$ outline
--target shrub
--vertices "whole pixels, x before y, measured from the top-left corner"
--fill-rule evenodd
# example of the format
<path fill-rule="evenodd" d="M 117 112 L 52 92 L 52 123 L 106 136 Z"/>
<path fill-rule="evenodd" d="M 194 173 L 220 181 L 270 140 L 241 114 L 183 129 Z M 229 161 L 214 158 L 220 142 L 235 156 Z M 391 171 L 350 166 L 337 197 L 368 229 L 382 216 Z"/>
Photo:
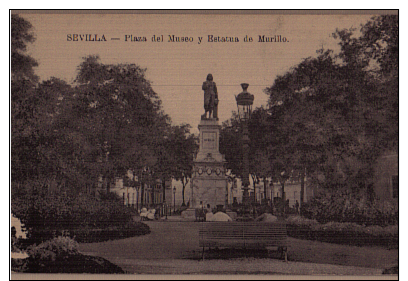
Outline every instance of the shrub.
<path fill-rule="evenodd" d="M 59 236 L 59 237 L 49 240 L 37 246 L 37 245 L 30 246 L 27 250 L 27 252 L 31 259 L 33 259 L 39 262 L 50 261 L 55 261 L 57 257 L 60 258 L 72 255 L 78 254 L 78 243 L 74 240 L 68 237 Z"/>
<path fill-rule="evenodd" d="M 121 239 L 141 235 L 150 234 L 150 228 L 146 224 L 139 222 L 131 222 L 126 226 L 122 228 L 115 227 L 111 227 L 103 229 L 82 228 L 71 232 L 69 235 L 77 241 L 81 243 L 91 243 L 100 242 L 117 239 Z"/>
<path fill-rule="evenodd" d="M 287 225 L 288 235 L 294 237 L 303 239 L 316 240 L 326 242 L 361 246 L 364 245 L 374 245 L 390 247 L 398 247 L 398 225 L 388 226 L 384 227 L 378 226 L 364 226 L 354 223 L 347 222 L 343 223 L 339 222 L 331 222 L 323 224 L 318 223 L 316 220 L 312 220 L 298 216 L 291 216 L 286 219 Z"/>
<path fill-rule="evenodd" d="M 37 244 L 63 234 L 67 231 L 70 233 L 78 229 L 84 229 L 91 228 L 104 229 L 110 227 L 125 228 L 135 214 L 133 210 L 124 206 L 121 201 L 112 199 L 107 200 L 103 200 L 85 195 L 74 197 L 57 195 L 39 194 L 25 194 L 11 199 L 11 208 L 14 215 L 21 220 L 27 229 L 29 242 Z"/>
<path fill-rule="evenodd" d="M 39 244 L 41 245 L 33 245 L 28 248 L 29 258 L 22 260 L 12 260 L 12 270 L 19 272 L 42 273 L 125 273 L 121 268 L 100 257 L 87 256 L 78 252 L 78 243 L 72 239 L 67 237 L 58 237 Z"/>
<path fill-rule="evenodd" d="M 299 216 L 289 216 L 286 220 L 287 223 L 291 225 L 306 227 L 310 227 L 311 225 L 315 225 L 319 223 L 314 219 L 309 219 Z"/>
<path fill-rule="evenodd" d="M 387 202 L 383 203 L 377 200 L 372 201 L 368 201 L 363 198 L 359 199 L 347 194 L 328 194 L 330 193 L 317 197 L 308 202 L 303 204 L 301 211 L 303 216 L 312 219 L 316 219 L 319 223 L 338 222 L 348 222 L 363 225 L 379 225 L 384 226 L 396 224 L 398 223 L 398 206 Z"/>

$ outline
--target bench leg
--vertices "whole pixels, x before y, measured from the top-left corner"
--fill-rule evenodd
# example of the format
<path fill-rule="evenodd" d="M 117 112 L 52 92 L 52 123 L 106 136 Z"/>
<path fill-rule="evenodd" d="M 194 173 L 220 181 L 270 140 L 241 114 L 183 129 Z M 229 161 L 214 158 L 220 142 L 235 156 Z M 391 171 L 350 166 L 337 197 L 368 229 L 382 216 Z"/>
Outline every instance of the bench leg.
<path fill-rule="evenodd" d="M 281 258 L 284 259 L 285 262 L 289 261 L 287 259 L 287 247 L 285 246 L 279 246 L 278 248 L 278 252 L 281 253 Z"/>
<path fill-rule="evenodd" d="M 287 247 L 283 247 L 283 249 L 284 261 L 287 262 L 288 261 L 287 256 Z"/>
<path fill-rule="evenodd" d="M 205 247 L 203 247 L 202 255 L 202 259 L 204 262 L 204 255 Z"/>

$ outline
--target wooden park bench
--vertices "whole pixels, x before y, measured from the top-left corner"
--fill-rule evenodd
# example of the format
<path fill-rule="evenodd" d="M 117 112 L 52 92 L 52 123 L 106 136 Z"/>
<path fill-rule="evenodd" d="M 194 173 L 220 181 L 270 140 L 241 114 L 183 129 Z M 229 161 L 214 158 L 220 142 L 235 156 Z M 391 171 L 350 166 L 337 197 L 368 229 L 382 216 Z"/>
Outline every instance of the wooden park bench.
<path fill-rule="evenodd" d="M 203 248 L 202 258 L 204 259 L 204 251 L 205 247 L 212 248 L 242 248 L 251 249 L 256 248 L 261 249 L 267 249 L 270 247 L 278 247 L 278 250 L 282 252 L 282 256 L 286 262 L 287 260 L 287 237 L 286 224 L 283 222 L 232 222 L 206 222 L 200 223 L 199 234 L 199 246 Z"/>

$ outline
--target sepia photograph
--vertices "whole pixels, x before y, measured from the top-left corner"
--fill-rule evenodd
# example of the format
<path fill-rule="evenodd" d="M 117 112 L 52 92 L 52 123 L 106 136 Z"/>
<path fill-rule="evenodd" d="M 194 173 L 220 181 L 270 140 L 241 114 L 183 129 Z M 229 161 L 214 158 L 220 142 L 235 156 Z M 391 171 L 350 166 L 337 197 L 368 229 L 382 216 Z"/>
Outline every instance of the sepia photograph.
<path fill-rule="evenodd" d="M 10 60 L 9 112 L 10 214 L 9 267 L 11 279 L 53 278 L 156 279 L 207 279 L 217 277 L 256 279 L 350 278 L 354 277 L 398 280 L 399 272 L 399 10 L 10 10 Z"/>

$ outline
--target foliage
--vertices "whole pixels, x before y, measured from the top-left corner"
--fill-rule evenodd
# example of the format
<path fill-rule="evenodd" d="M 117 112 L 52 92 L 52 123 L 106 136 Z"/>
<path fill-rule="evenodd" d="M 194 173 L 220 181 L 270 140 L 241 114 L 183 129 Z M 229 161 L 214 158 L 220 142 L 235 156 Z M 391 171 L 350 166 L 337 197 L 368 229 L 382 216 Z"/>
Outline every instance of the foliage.
<path fill-rule="evenodd" d="M 31 80 L 35 81 L 37 78 L 33 71 L 33 67 L 35 67 L 39 64 L 32 58 L 26 54 L 27 47 L 27 43 L 32 43 L 35 41 L 35 37 L 31 31 L 32 27 L 31 23 L 30 23 L 23 18 L 16 14 L 11 14 L 11 63 L 12 81 L 23 79 Z"/>
<path fill-rule="evenodd" d="M 287 223 L 291 225 L 300 226 L 307 226 L 309 227 L 313 225 L 318 224 L 318 221 L 314 219 L 310 219 L 297 215 L 295 216 L 288 216 L 288 218 L 286 220 Z"/>
<path fill-rule="evenodd" d="M 271 130 L 274 130 L 273 121 L 271 117 L 265 109 L 261 107 L 254 110 L 248 126 L 250 139 L 249 146 L 249 171 L 254 183 L 261 179 L 265 179 L 272 176 L 273 172 L 271 162 L 270 146 L 272 146 L 273 139 L 270 138 L 269 134 Z M 223 123 L 220 133 L 220 152 L 225 155 L 227 162 L 227 167 L 231 173 L 231 178 L 237 177 L 242 178 L 242 173 L 243 169 L 242 164 L 243 155 L 242 136 L 242 125 L 236 113 L 234 112 L 232 117 Z"/>
<path fill-rule="evenodd" d="M 46 194 L 28 194 L 24 196 L 17 197 L 11 201 L 11 206 L 13 214 L 25 225 L 28 233 L 28 239 L 30 243 L 38 243 L 54 237 L 63 233 L 69 234 L 74 232 L 79 229 L 99 228 L 104 229 L 111 227 L 126 228 L 134 215 L 133 210 L 125 207 L 119 200 L 110 200 L 102 201 L 93 197 L 84 195 L 78 196 L 70 196 Z"/>
<path fill-rule="evenodd" d="M 167 159 L 158 163 L 162 165 L 156 168 L 160 171 L 167 168 L 167 175 L 177 180 L 180 180 L 182 184 L 182 195 L 183 205 L 185 205 L 185 189 L 192 174 L 194 156 L 198 150 L 198 138 L 190 133 L 190 125 L 185 124 L 180 126 L 172 126 L 170 133 L 167 137 L 164 144 L 164 148 Z"/>
<path fill-rule="evenodd" d="M 306 218 L 315 219 L 321 223 L 334 222 L 348 222 L 363 225 L 380 225 L 382 226 L 398 224 L 398 206 L 393 205 L 386 202 L 383 203 L 377 200 L 369 201 L 364 198 L 357 198 L 353 195 L 346 193 L 332 191 L 321 195 L 304 204 L 302 207 L 302 213 Z"/>
<path fill-rule="evenodd" d="M 352 245 L 363 246 L 384 246 L 393 248 L 398 247 L 399 230 L 398 225 L 393 225 L 382 227 L 377 225 L 365 226 L 350 222 L 330 222 L 323 224 L 318 223 L 317 221 L 298 216 L 289 216 L 286 220 L 288 232 L 289 236 L 298 238 L 332 243 Z"/>
<path fill-rule="evenodd" d="M 137 173 L 147 165 L 152 167 L 156 162 L 155 155 L 157 143 L 162 141 L 165 131 L 170 125 L 170 120 L 162 109 L 160 97 L 152 90 L 150 83 L 145 76 L 146 70 L 134 64 L 107 65 L 100 63 L 98 56 L 90 56 L 85 58 L 78 68 L 78 74 L 74 85 L 70 85 L 63 81 L 55 78 L 39 83 L 33 69 L 37 64 L 26 52 L 27 44 L 34 42 L 34 35 L 30 32 L 31 24 L 18 15 L 12 15 L 11 25 L 12 67 L 11 95 L 12 153 L 12 186 L 27 185 L 42 187 L 56 184 L 59 189 L 64 188 L 77 193 L 95 188 L 101 176 L 108 190 L 115 176 L 124 176 L 128 170 L 133 170 Z"/>
<path fill-rule="evenodd" d="M 17 181 L 28 178 L 36 172 L 35 168 L 33 164 L 38 162 L 36 149 L 35 133 L 36 135 L 34 115 L 35 103 L 32 102 L 35 86 L 38 80 L 38 76 L 35 76 L 33 68 L 37 66 L 37 62 L 26 53 L 27 43 L 33 43 L 35 39 L 31 31 L 32 25 L 16 13 L 11 16 L 11 97 L 11 142 L 10 140 L 12 154 L 11 161 L 11 165 L 13 168 L 11 172 L 11 177 L 13 181 Z"/>
<path fill-rule="evenodd" d="M 243 157 L 242 146 L 242 127 L 237 114 L 234 112 L 232 117 L 228 120 L 222 123 L 219 142 L 220 152 L 225 155 L 227 168 L 230 170 L 232 175 L 242 178 L 242 161 Z"/>
<path fill-rule="evenodd" d="M 78 68 L 78 72 L 75 82 L 71 85 L 55 77 L 39 83 L 32 69 L 38 64 L 26 54 L 27 44 L 34 42 L 34 35 L 30 32 L 31 24 L 17 15 L 12 15 L 11 28 L 12 63 L 11 100 L 11 131 L 12 139 L 11 143 L 12 189 L 38 189 L 49 188 L 72 195 L 86 192 L 95 194 L 97 189 L 104 186 L 108 192 L 115 177 L 125 177 L 130 170 L 133 174 L 133 186 L 137 177 L 142 180 L 138 183 L 144 188 L 145 184 L 154 184 L 159 177 L 164 184 L 165 180 L 172 177 L 181 180 L 185 188 L 191 173 L 193 154 L 196 149 L 196 139 L 189 131 L 189 125 L 171 126 L 170 119 L 163 111 L 161 100 L 146 77 L 146 70 L 135 64 L 103 64 L 98 56 L 91 55 L 84 58 Z M 143 171 L 149 171 L 149 175 L 143 179 Z"/>
<path fill-rule="evenodd" d="M 274 129 L 268 134 L 269 143 L 263 151 L 268 153 L 272 169 L 279 178 L 279 171 L 290 171 L 299 169 L 310 177 L 323 178 L 317 185 L 326 188 L 347 189 L 351 192 L 358 193 L 362 190 L 366 190 L 366 196 L 373 200 L 373 188 L 374 164 L 381 153 L 388 150 L 397 150 L 398 143 L 398 16 L 382 16 L 374 18 L 362 27 L 360 37 L 354 36 L 354 30 L 337 30 L 333 37 L 338 38 L 341 49 L 340 54 L 335 54 L 330 50 L 318 50 L 316 58 L 308 57 L 284 74 L 277 77 L 273 85 L 264 90 L 269 97 L 268 104 L 268 113 L 273 121 Z M 251 140 L 258 142 L 261 138 Z"/>
<path fill-rule="evenodd" d="M 169 124 L 169 117 L 163 113 L 159 97 L 152 89 L 150 83 L 145 76 L 146 70 L 134 64 L 107 65 L 100 63 L 98 56 L 90 56 L 85 58 L 79 67 L 76 81 L 78 84 L 75 89 L 76 95 L 70 101 L 71 109 L 68 113 L 69 118 L 64 118 L 70 122 L 65 124 L 73 133 L 81 136 L 80 143 L 88 143 L 90 150 L 79 150 L 81 158 L 92 166 L 87 170 L 94 171 L 95 177 L 102 175 L 108 190 L 114 177 L 125 176 L 128 170 L 133 170 L 137 174 L 147 165 L 151 167 L 156 163 L 155 152 L 157 144 L 164 137 L 164 133 Z"/>
<path fill-rule="evenodd" d="M 56 256 L 60 257 L 77 254 L 78 252 L 78 243 L 74 240 L 68 237 L 59 236 L 52 239 L 44 242 L 37 246 L 35 245 L 28 247 L 27 251 L 30 257 L 37 260 L 51 260 L 55 261 Z"/>
<path fill-rule="evenodd" d="M 19 261 L 12 260 L 12 270 L 19 272 L 36 273 L 124 273 L 124 271 L 115 265 L 102 258 L 82 255 L 78 250 L 78 243 L 74 240 L 68 237 L 60 236 L 46 241 L 38 245 L 33 245 L 28 247 L 27 251 L 29 255 L 27 259 Z"/>
<path fill-rule="evenodd" d="M 119 226 L 110 227 L 103 229 L 97 229 L 88 227 L 84 228 L 76 229 L 70 232 L 69 231 L 69 236 L 73 238 L 80 243 L 91 243 L 102 242 L 110 240 L 122 239 L 132 237 L 149 234 L 151 232 L 149 226 L 141 222 L 130 222 L 124 226 L 117 227 Z"/>

